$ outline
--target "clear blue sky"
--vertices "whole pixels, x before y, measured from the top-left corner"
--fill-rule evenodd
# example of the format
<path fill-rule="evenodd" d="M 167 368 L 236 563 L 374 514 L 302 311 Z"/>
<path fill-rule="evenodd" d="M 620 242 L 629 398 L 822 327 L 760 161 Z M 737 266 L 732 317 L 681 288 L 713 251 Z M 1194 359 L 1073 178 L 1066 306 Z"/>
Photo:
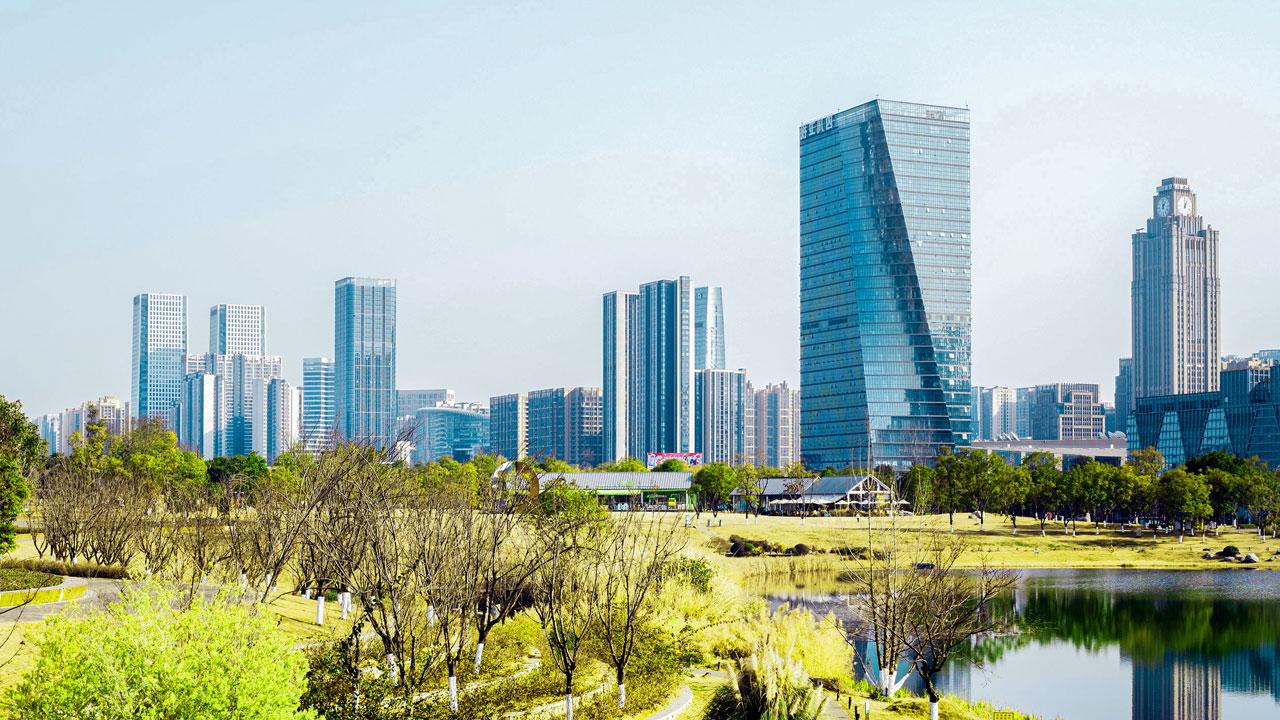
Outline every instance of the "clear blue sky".
<path fill-rule="evenodd" d="M 798 124 L 877 96 L 971 107 L 973 122 L 975 383 L 1017 385 L 1063 380 L 1110 382 L 1129 341 L 1129 234 L 1144 223 L 1157 181 L 1172 174 L 1190 177 L 1203 215 L 1222 232 L 1223 350 L 1238 353 L 1280 345 L 1276 214 L 1280 200 L 1280 3 L 1235 3 L 579 3 L 77 3 L 0 0 L 0 392 L 43 414 L 100 394 L 129 395 L 130 297 L 145 289 L 189 295 L 191 350 L 205 352 L 208 306 L 225 301 L 266 305 L 269 353 L 284 355 L 289 379 L 299 381 L 302 356 L 332 354 L 333 280 L 350 274 L 399 279 L 399 385 L 454 387 L 463 400 L 545 386 L 600 384 L 600 293 L 682 273 L 725 288 L 729 364 L 746 368 L 755 382 L 798 380 Z"/>

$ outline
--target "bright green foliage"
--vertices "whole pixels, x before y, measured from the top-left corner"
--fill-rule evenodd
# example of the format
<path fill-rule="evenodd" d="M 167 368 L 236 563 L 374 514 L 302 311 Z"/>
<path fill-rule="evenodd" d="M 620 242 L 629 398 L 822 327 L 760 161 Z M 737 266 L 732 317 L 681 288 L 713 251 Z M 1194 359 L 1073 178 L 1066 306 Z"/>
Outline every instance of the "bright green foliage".
<path fill-rule="evenodd" d="M 20 472 L 18 461 L 10 457 L 0 456 L 0 556 L 12 551 L 16 548 L 14 521 L 22 511 L 25 502 L 29 495 L 29 489 L 26 481 Z"/>
<path fill-rule="evenodd" d="M 0 568 L 0 591 L 22 590 L 54 586 L 62 582 L 63 578 L 52 574 L 18 568 Z"/>
<path fill-rule="evenodd" d="M 41 463 L 47 455 L 45 444 L 39 434 L 39 429 L 25 416 L 20 401 L 10 401 L 0 394 L 0 457 L 7 457 L 16 461 L 21 472 L 26 473 Z"/>
<path fill-rule="evenodd" d="M 1167 517 L 1180 519 L 1184 525 L 1197 523 L 1210 517 L 1212 511 L 1208 484 L 1202 476 L 1187 472 L 1181 468 L 1176 468 L 1167 472 L 1161 477 L 1157 491 L 1158 505 Z"/>
<path fill-rule="evenodd" d="M 648 469 L 643 461 L 630 457 L 624 457 L 613 463 L 608 463 L 598 466 L 598 470 L 606 472 L 646 472 Z"/>
<path fill-rule="evenodd" d="M 253 452 L 247 455 L 213 458 L 207 462 L 207 478 L 210 483 L 219 484 L 229 484 L 233 479 L 249 486 L 267 476 L 268 468 L 265 459 Z"/>
<path fill-rule="evenodd" d="M 538 496 L 538 504 L 543 514 L 550 517 L 561 514 L 589 517 L 594 516 L 603 516 L 606 511 L 593 492 L 572 485 L 562 481 L 556 481 L 542 487 Z"/>
<path fill-rule="evenodd" d="M 179 598 L 158 583 L 127 587 L 120 601 L 104 611 L 94 611 L 84 616 L 56 615 L 27 637 L 39 650 L 35 665 L 5 696 L 2 707 L 9 717 L 36 720 L 44 718 L 137 718 L 155 720 L 174 718 L 250 718 L 264 720 L 313 717 L 297 709 L 306 684 L 306 660 L 277 630 L 275 620 L 255 607 L 236 605 L 222 599 L 201 600 L 198 596 L 188 610 L 175 609 Z"/>
<path fill-rule="evenodd" d="M 653 472 L 689 472 L 693 469 L 684 461 L 676 458 L 671 458 L 660 463 L 653 468 Z"/>
<path fill-rule="evenodd" d="M 552 457 L 548 457 L 540 460 L 538 465 L 541 470 L 548 473 L 561 473 L 572 472 L 576 469 L 572 465 L 560 459 Z"/>
<path fill-rule="evenodd" d="M 712 463 L 700 467 L 694 476 L 690 489 L 698 495 L 700 508 L 709 510 L 714 513 L 718 512 L 719 506 L 728 499 L 736 488 L 738 483 L 734 468 L 728 465 L 719 463 Z"/>

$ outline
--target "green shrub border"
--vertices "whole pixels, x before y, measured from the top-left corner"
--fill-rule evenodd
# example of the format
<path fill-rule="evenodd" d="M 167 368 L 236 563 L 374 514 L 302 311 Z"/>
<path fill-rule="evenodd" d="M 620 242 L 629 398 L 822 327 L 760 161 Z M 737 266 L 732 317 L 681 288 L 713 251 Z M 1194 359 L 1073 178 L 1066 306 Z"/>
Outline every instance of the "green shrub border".
<path fill-rule="evenodd" d="M 36 590 L 16 590 L 4 592 L 0 592 L 0 607 L 21 605 L 25 603 L 34 604 L 41 604 L 80 599 L 87 590 L 87 583 L 78 583 L 70 585 L 65 584 Z"/>

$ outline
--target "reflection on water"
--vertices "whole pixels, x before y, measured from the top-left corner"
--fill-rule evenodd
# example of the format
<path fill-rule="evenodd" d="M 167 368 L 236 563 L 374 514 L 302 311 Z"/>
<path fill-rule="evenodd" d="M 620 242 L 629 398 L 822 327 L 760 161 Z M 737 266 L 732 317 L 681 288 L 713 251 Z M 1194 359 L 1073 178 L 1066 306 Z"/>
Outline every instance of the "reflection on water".
<path fill-rule="evenodd" d="M 968 652 L 976 663 L 954 662 L 939 685 L 946 691 L 970 699 L 983 699 L 1053 718 L 1132 718 L 1136 720 L 1207 720 L 1280 717 L 1280 573 L 1239 571 L 1193 572 L 1068 570 L 1064 571 L 1028 571 L 1019 587 L 995 609 L 1020 630 L 1016 635 L 984 639 Z M 830 577 L 756 588 L 773 601 L 807 606 L 818 613 L 835 612 L 855 628 L 857 623 L 843 603 L 839 582 Z"/>

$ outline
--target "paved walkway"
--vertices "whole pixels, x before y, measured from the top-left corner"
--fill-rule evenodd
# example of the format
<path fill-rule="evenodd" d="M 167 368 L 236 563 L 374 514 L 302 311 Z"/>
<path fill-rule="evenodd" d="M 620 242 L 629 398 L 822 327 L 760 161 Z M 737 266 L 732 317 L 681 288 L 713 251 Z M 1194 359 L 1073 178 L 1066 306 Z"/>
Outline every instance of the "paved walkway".
<path fill-rule="evenodd" d="M 118 599 L 122 581 L 108 579 L 86 578 L 87 589 L 82 597 L 69 601 L 33 604 L 17 607 L 0 612 L 0 625 L 17 622 L 34 622 L 41 621 L 70 605 L 76 605 L 92 608 L 105 608 L 109 603 Z"/>

